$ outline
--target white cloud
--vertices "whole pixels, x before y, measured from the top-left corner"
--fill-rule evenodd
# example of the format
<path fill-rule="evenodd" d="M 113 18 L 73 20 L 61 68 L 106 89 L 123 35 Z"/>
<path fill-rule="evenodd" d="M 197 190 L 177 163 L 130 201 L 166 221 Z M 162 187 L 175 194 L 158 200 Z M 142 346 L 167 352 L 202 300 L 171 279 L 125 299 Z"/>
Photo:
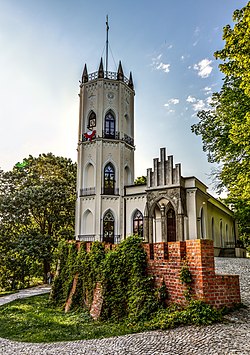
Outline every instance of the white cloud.
<path fill-rule="evenodd" d="M 181 57 L 182 62 L 183 60 L 184 62 L 185 57 L 183 54 Z"/>
<path fill-rule="evenodd" d="M 186 100 L 187 102 L 192 103 L 196 102 L 197 99 L 196 98 L 191 96 L 190 94 Z"/>
<path fill-rule="evenodd" d="M 169 100 L 170 105 L 171 104 L 174 104 L 175 105 L 179 103 L 179 99 L 177 98 L 173 98 Z"/>
<path fill-rule="evenodd" d="M 164 104 L 165 107 L 169 107 L 171 105 L 175 105 L 179 103 L 181 101 L 177 98 L 172 98 L 170 99 L 169 99 L 167 103 Z"/>
<path fill-rule="evenodd" d="M 170 64 L 164 63 L 160 62 L 162 63 L 159 63 L 156 67 L 157 70 L 162 70 L 167 73 L 170 71 Z"/>
<path fill-rule="evenodd" d="M 210 109 L 210 105 L 212 97 L 210 96 L 205 99 L 207 100 L 198 99 L 190 95 L 189 95 L 186 100 L 186 102 L 190 103 L 194 112 L 195 110 L 195 114 L 196 113 L 201 110 L 208 110 Z M 186 109 L 187 111 L 187 108 Z"/>
<path fill-rule="evenodd" d="M 212 96 L 209 96 L 206 100 L 207 104 L 210 105 L 212 101 Z"/>
<path fill-rule="evenodd" d="M 164 104 L 164 107 L 168 108 L 167 112 L 169 113 L 173 113 L 176 111 L 171 107 L 174 105 L 176 105 L 181 101 L 177 98 L 172 98 L 168 100 L 167 103 Z"/>
<path fill-rule="evenodd" d="M 171 44 L 166 48 L 168 49 L 172 49 L 173 47 L 173 45 Z"/>
<path fill-rule="evenodd" d="M 206 107 L 206 105 L 204 101 L 202 100 L 198 100 L 191 106 L 193 106 L 193 110 L 195 111 L 199 111 L 205 109 Z"/>
<path fill-rule="evenodd" d="M 198 71 L 198 75 L 203 78 L 204 78 L 208 77 L 211 73 L 213 69 L 214 68 L 210 65 L 212 62 L 212 61 L 206 58 L 202 60 L 199 63 L 195 64 L 194 64 L 193 68 Z"/>
<path fill-rule="evenodd" d="M 157 57 L 153 58 L 152 59 L 152 67 L 156 70 L 161 70 L 166 73 L 168 73 L 170 70 L 170 64 L 166 63 L 164 63 L 161 61 L 162 55 L 163 54 L 159 54 Z"/>

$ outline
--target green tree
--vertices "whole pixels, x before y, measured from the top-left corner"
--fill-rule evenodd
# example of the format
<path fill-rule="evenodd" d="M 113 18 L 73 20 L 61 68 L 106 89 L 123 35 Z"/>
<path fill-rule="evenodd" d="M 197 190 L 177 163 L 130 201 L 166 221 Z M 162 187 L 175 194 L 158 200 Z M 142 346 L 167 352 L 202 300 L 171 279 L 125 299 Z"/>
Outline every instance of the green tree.
<path fill-rule="evenodd" d="M 250 243 L 250 232 L 249 228 L 250 212 L 250 107 L 250 16 L 250 2 L 243 9 L 234 11 L 233 19 L 236 23 L 233 29 L 228 25 L 224 28 L 223 37 L 225 41 L 225 47 L 221 50 L 214 53 L 215 57 L 224 61 L 219 66 L 220 70 L 225 74 L 224 82 L 220 92 L 214 93 L 212 97 L 211 109 L 207 111 L 200 111 L 198 114 L 200 121 L 192 126 L 192 131 L 196 134 L 202 136 L 203 144 L 203 149 L 207 154 L 209 162 L 217 162 L 219 167 L 214 171 L 218 182 L 217 187 L 221 190 L 224 186 L 228 191 L 228 197 L 225 201 L 233 205 L 240 224 L 240 231 L 243 236 L 246 245 Z"/>
<path fill-rule="evenodd" d="M 23 282 L 25 277 L 31 272 L 37 272 L 39 262 L 43 264 L 43 270 L 44 280 L 46 280 L 46 276 L 50 269 L 50 264 L 53 259 L 53 255 L 58 243 L 62 239 L 69 239 L 73 237 L 74 231 L 75 192 L 76 180 L 76 164 L 73 164 L 71 160 L 61 157 L 57 157 L 50 153 L 41 155 L 37 158 L 30 156 L 21 163 L 16 164 L 12 171 L 0 174 L 0 218 L 1 222 L 0 233 L 0 253 L 5 256 L 1 261 L 2 270 L 9 274 L 8 270 L 12 269 L 12 279 L 17 278 Z"/>
<path fill-rule="evenodd" d="M 236 23 L 233 29 L 230 25 L 225 26 L 223 30 L 223 38 L 225 41 L 225 45 L 223 49 L 215 52 L 215 57 L 223 60 L 225 62 L 219 66 L 221 71 L 227 76 L 233 76 L 237 78 L 241 78 L 240 87 L 245 91 L 246 95 L 250 96 L 250 70 L 249 72 L 250 64 L 250 2 L 248 2 L 247 5 L 240 10 L 235 10 L 233 17 L 233 21 Z"/>
<path fill-rule="evenodd" d="M 135 185 L 143 185 L 147 183 L 147 177 L 145 176 L 139 176 L 141 177 L 137 177 L 134 182 Z"/>

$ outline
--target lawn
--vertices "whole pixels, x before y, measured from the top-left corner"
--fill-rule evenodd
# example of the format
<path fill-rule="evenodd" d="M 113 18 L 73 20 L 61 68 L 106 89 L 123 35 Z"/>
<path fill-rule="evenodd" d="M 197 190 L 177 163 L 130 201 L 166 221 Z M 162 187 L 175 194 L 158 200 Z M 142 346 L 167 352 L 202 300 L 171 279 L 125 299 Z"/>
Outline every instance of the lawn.
<path fill-rule="evenodd" d="M 125 319 L 119 323 L 112 321 L 94 321 L 86 311 L 71 311 L 65 314 L 62 308 L 54 308 L 49 302 L 49 294 L 44 295 L 35 296 L 20 300 L 15 301 L 0 307 L 0 337 L 12 340 L 38 343 L 39 342 L 54 342 L 63 341 L 82 340 L 98 338 L 105 338 L 156 329 L 166 329 L 176 327 L 180 325 L 196 324 L 201 325 L 211 324 L 222 320 L 222 313 L 216 310 L 200 301 L 190 301 L 187 307 L 183 309 L 176 305 L 171 306 L 154 313 L 150 319 L 140 321 Z"/>
<path fill-rule="evenodd" d="M 104 338 L 131 333 L 140 330 L 139 327 L 133 329 L 129 328 L 123 323 L 115 323 L 107 322 L 103 323 L 92 320 L 86 312 L 70 312 L 66 314 L 59 308 L 52 308 L 48 301 L 49 295 L 41 295 L 15 301 L 0 307 L 0 337 L 18 341 L 37 342 L 46 342 L 78 340 L 83 339 Z"/>

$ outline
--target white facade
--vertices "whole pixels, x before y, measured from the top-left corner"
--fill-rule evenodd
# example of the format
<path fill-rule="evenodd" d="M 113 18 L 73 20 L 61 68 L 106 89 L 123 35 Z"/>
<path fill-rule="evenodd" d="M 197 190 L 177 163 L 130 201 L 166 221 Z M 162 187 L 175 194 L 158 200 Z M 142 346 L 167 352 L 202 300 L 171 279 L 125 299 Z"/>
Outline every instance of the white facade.
<path fill-rule="evenodd" d="M 80 100 L 78 146 L 77 202 L 76 203 L 76 224 L 75 233 L 78 240 L 92 241 L 97 240 L 115 243 L 132 234 L 138 233 L 148 242 L 172 241 L 202 238 L 213 239 L 215 248 L 218 254 L 222 248 L 234 248 L 237 234 L 233 213 L 227 207 L 207 193 L 207 187 L 195 177 L 181 177 L 181 164 L 173 164 L 173 156 L 166 156 L 166 148 L 160 148 L 160 158 L 153 159 L 153 169 L 147 169 L 147 185 L 133 185 L 134 177 L 134 90 L 131 73 L 129 80 L 125 77 L 120 63 L 117 73 L 104 72 L 101 60 L 99 71 L 89 75 L 85 66 L 80 87 Z"/>

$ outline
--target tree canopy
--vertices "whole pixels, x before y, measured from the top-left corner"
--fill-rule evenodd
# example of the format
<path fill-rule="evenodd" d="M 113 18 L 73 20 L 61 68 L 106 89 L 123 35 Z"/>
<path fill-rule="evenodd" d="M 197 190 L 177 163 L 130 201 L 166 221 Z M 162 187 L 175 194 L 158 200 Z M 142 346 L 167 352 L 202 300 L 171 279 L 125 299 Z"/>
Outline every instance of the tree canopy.
<path fill-rule="evenodd" d="M 227 202 L 233 204 L 240 223 L 241 233 L 249 236 L 250 204 L 250 95 L 250 5 L 249 1 L 246 6 L 240 10 L 234 12 L 233 19 L 236 23 L 232 29 L 230 25 L 224 26 L 223 38 L 225 41 L 225 45 L 223 49 L 214 53 L 215 57 L 224 61 L 219 66 L 220 70 L 225 74 L 224 81 L 220 92 L 214 93 L 212 97 L 211 106 L 210 110 L 204 110 L 197 113 L 200 121 L 192 126 L 192 131 L 196 134 L 202 136 L 203 145 L 203 149 L 207 154 L 209 162 L 217 162 L 219 167 L 216 171 L 216 176 L 219 181 L 218 186 L 219 190 L 225 186 L 228 191 L 228 195 Z"/>
<path fill-rule="evenodd" d="M 147 177 L 145 176 L 139 176 L 141 177 L 137 177 L 134 182 L 135 185 L 143 185 L 147 183 Z"/>
<path fill-rule="evenodd" d="M 73 164 L 71 160 L 61 157 L 57 157 L 50 153 L 40 155 L 36 158 L 30 156 L 21 163 L 16 164 L 12 170 L 8 172 L 0 171 L 0 217 L 1 221 L 0 232 L 0 252 L 1 256 L 0 267 L 0 272 L 4 273 L 3 278 L 8 285 L 8 280 L 15 279 L 24 283 L 25 277 L 36 271 L 39 272 L 39 266 L 42 262 L 43 266 L 44 279 L 50 270 L 50 264 L 53 258 L 53 253 L 61 239 L 71 239 L 74 235 L 74 221 L 75 199 L 76 173 L 76 164 Z M 31 270 L 34 266 L 35 270 Z"/>

